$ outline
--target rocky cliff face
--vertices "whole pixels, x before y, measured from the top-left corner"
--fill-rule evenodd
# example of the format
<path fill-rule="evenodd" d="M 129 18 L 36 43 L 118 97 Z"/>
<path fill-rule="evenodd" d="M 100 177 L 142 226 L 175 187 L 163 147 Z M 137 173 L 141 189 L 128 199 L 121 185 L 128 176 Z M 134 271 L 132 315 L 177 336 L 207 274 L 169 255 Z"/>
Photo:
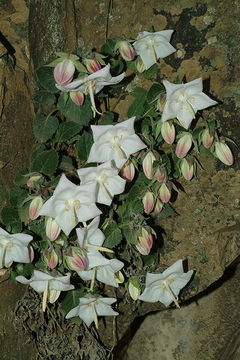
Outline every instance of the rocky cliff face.
<path fill-rule="evenodd" d="M 27 165 L 29 151 L 33 145 L 31 130 L 31 124 L 34 114 L 33 95 L 33 69 L 52 58 L 55 51 L 74 51 L 78 45 L 86 45 L 90 43 L 97 48 L 108 37 L 126 36 L 133 39 L 140 31 L 147 30 L 153 25 L 157 31 L 168 28 L 175 29 L 172 43 L 178 51 L 171 57 L 161 60 L 159 65 L 161 76 L 171 81 L 178 75 L 183 76 L 189 81 L 200 76 L 204 78 L 206 88 L 221 105 L 213 109 L 204 111 L 204 118 L 213 117 L 220 121 L 223 134 L 231 138 L 239 144 L 240 135 L 237 114 L 240 105 L 239 64 L 238 20 L 240 15 L 239 2 L 233 0 L 229 3 L 217 0 L 204 1 L 198 0 L 163 1 L 153 0 L 147 1 L 133 0 L 130 7 L 128 0 L 94 0 L 90 2 L 74 0 L 49 2 L 42 0 L 14 0 L 0 2 L 2 16 L 0 21 L 3 35 L 11 46 L 2 45 L 0 64 L 1 89 L 0 94 L 1 126 L 0 142 L 1 192 L 1 201 L 4 205 L 7 200 L 7 192 L 12 184 L 15 173 Z M 213 285 L 224 276 L 225 269 L 232 266 L 239 256 L 240 239 L 239 224 L 240 216 L 239 157 L 236 150 L 234 167 L 230 169 L 216 164 L 212 159 L 203 159 L 203 169 L 198 171 L 198 177 L 189 183 L 182 183 L 184 190 L 179 195 L 174 205 L 180 216 L 162 221 L 155 220 L 164 230 L 161 264 L 169 265 L 179 258 L 188 259 L 189 268 L 196 270 L 195 279 L 184 295 L 189 303 L 206 292 L 206 297 L 199 299 L 201 310 L 193 304 L 187 305 L 180 311 L 166 310 L 151 318 L 152 333 L 159 331 L 158 320 L 161 325 L 161 334 L 167 336 L 164 347 L 162 342 L 154 346 L 155 351 L 162 353 L 162 359 L 181 359 L 222 359 L 221 351 L 235 332 L 230 321 L 225 323 L 224 334 L 219 331 L 221 338 L 221 348 L 215 345 L 219 343 L 217 335 L 209 342 L 209 336 L 218 331 L 216 324 L 220 324 L 223 318 L 239 318 L 239 313 L 234 305 L 240 293 L 229 289 L 237 283 L 235 275 L 221 284 L 217 291 Z M 7 309 L 6 318 L 0 328 L 0 336 L 5 338 L 3 354 L 13 359 L 33 359 L 34 355 L 26 355 L 20 341 L 12 354 L 12 344 L 16 344 L 16 336 L 6 329 L 12 328 L 12 319 L 11 310 L 18 299 L 20 286 L 5 282 L 0 285 L 3 296 L 1 301 L 2 313 Z M 122 340 L 121 346 L 128 343 L 131 335 L 131 321 L 139 315 L 143 315 L 154 309 L 145 304 L 137 313 L 125 304 L 126 317 L 119 317 L 119 335 Z M 133 359 L 137 340 L 146 345 L 144 359 L 154 359 L 150 351 L 149 342 L 158 343 L 158 338 L 147 337 L 144 342 L 146 332 L 150 331 L 146 322 L 146 331 L 141 329 L 131 346 L 128 359 Z M 173 339 L 169 335 L 171 331 L 177 332 L 183 322 L 187 333 L 191 332 L 191 347 L 183 335 Z M 124 102 L 120 101 L 115 110 L 124 113 L 131 100 L 130 95 Z M 111 336 L 102 339 L 111 347 Z M 201 322 L 208 322 L 207 326 L 201 326 Z M 226 347 L 225 352 L 233 351 Z M 205 354 L 196 358 L 200 352 Z M 229 307 L 228 300 L 234 306 Z M 195 321 L 186 321 L 190 317 Z M 239 351 L 235 345 L 235 354 Z M 141 80 L 136 78 L 136 84 Z M 145 86 L 149 85 L 147 80 Z"/>

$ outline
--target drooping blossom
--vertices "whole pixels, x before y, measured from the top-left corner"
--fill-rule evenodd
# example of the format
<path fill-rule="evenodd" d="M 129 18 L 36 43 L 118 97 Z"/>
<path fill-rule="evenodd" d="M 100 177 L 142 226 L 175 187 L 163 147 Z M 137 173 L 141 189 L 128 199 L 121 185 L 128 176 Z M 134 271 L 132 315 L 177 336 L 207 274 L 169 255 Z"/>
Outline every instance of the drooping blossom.
<path fill-rule="evenodd" d="M 181 159 L 185 157 L 191 148 L 193 141 L 192 136 L 190 133 L 186 133 L 178 140 L 175 152 L 177 156 L 177 157 Z"/>
<path fill-rule="evenodd" d="M 201 135 L 201 140 L 204 147 L 208 149 L 212 146 L 214 139 L 213 133 L 212 135 L 208 128 L 205 129 L 204 129 Z"/>
<path fill-rule="evenodd" d="M 162 303 L 166 306 L 169 306 L 173 301 L 179 308 L 178 299 L 178 295 L 180 291 L 190 280 L 193 274 L 193 270 L 184 273 L 182 260 L 178 260 L 172 265 L 168 268 L 162 273 L 157 274 L 147 273 L 146 278 L 146 286 L 144 291 L 139 298 L 140 300 L 148 302 L 156 302 L 160 301 Z"/>
<path fill-rule="evenodd" d="M 132 61 L 135 57 L 136 56 L 136 52 L 132 45 L 128 42 L 130 41 L 121 41 L 116 44 L 116 48 L 118 49 L 121 56 L 125 61 Z"/>
<path fill-rule="evenodd" d="M 110 206 L 112 202 L 114 195 L 121 194 L 124 190 L 126 181 L 119 176 L 118 175 L 119 170 L 113 166 L 112 161 L 109 161 L 102 164 L 97 167 L 82 168 L 77 171 L 81 182 L 81 186 L 85 184 L 91 187 L 91 191 L 96 194 L 96 202 Z"/>
<path fill-rule="evenodd" d="M 128 159 L 128 160 L 123 166 L 121 169 L 121 175 L 127 182 L 131 182 L 134 178 L 135 174 L 135 167 L 131 159 Z"/>
<path fill-rule="evenodd" d="M 130 278 L 129 281 L 128 286 L 128 290 L 129 294 L 134 301 L 135 301 L 139 298 L 140 292 L 140 286 L 139 282 L 137 278 Z"/>
<path fill-rule="evenodd" d="M 136 247 L 140 254 L 144 255 L 148 255 L 150 252 L 153 244 L 153 240 L 151 232 L 146 230 L 147 229 L 143 228 L 141 230 L 141 234 L 138 238 L 138 242 L 136 246 Z"/>
<path fill-rule="evenodd" d="M 156 158 L 152 151 L 149 151 L 145 156 L 142 163 L 143 167 L 143 171 L 145 175 L 148 179 L 152 179 L 153 177 L 153 164 L 155 160 L 156 162 Z"/>
<path fill-rule="evenodd" d="M 54 77 L 56 82 L 56 86 L 65 86 L 69 84 L 72 81 L 75 70 L 75 67 L 73 62 L 69 59 L 65 59 L 65 60 L 57 64 L 54 69 Z"/>
<path fill-rule="evenodd" d="M 34 220 L 38 218 L 39 214 L 39 212 L 43 204 L 43 200 L 41 196 L 36 196 L 31 202 L 29 208 L 29 218 L 32 220 Z"/>
<path fill-rule="evenodd" d="M 47 302 L 54 303 L 58 298 L 61 292 L 62 291 L 66 291 L 74 289 L 74 286 L 70 284 L 70 273 L 63 276 L 52 276 L 48 274 L 38 270 L 34 270 L 32 277 L 28 279 L 23 276 L 16 276 L 16 280 L 21 283 L 30 285 L 34 290 L 40 294 L 43 293 L 42 308 L 43 312 L 45 311 Z"/>
<path fill-rule="evenodd" d="M 141 140 L 135 133 L 134 126 L 135 117 L 131 118 L 115 125 L 93 125 L 91 126 L 93 133 L 94 144 L 93 144 L 88 158 L 88 162 L 97 162 L 101 163 L 106 162 L 113 159 L 116 165 L 119 170 L 125 163 L 128 159 L 130 155 L 146 147 L 146 146 Z"/>
<path fill-rule="evenodd" d="M 218 159 L 223 163 L 226 165 L 230 166 L 233 164 L 234 158 L 233 160 L 233 155 L 231 150 L 227 144 L 223 142 L 215 142 L 215 154 Z"/>
<path fill-rule="evenodd" d="M 150 213 L 153 211 L 155 203 L 154 193 L 149 191 L 147 191 L 144 195 L 142 201 L 145 213 L 149 214 Z"/>
<path fill-rule="evenodd" d="M 185 158 L 181 160 L 180 165 L 180 169 L 183 176 L 186 180 L 191 180 L 193 176 L 194 172 L 194 167 L 193 163 L 189 163 Z"/>
<path fill-rule="evenodd" d="M 139 33 L 139 34 L 135 42 L 133 44 L 134 49 L 135 47 L 136 52 L 141 58 L 145 66 L 146 70 L 150 68 L 153 64 L 155 64 L 159 58 L 164 58 L 177 50 L 169 43 L 173 32 L 173 30 L 164 30 L 157 32 L 146 32 L 146 31 Z"/>
<path fill-rule="evenodd" d="M 166 101 L 162 114 L 161 121 L 166 121 L 170 119 L 177 118 L 182 126 L 187 129 L 188 129 L 198 110 L 201 110 L 217 104 L 217 102 L 213 100 L 205 94 L 203 93 L 203 89 L 202 78 L 198 78 L 185 84 L 175 84 L 168 81 L 164 79 L 163 83 L 166 89 L 167 94 Z"/>
<path fill-rule="evenodd" d="M 28 246 L 30 242 L 33 238 L 31 235 L 21 233 L 11 234 L 4 230 L 5 229 L 0 228 L 0 270 L 4 267 L 9 268 L 13 262 L 26 263 L 30 263 L 31 261 L 30 256 L 30 252 Z"/>
<path fill-rule="evenodd" d="M 79 106 L 83 105 L 84 101 L 84 94 L 82 92 L 78 91 L 73 91 L 71 92 L 70 93 L 70 97 L 73 102 L 77 105 Z"/>
<path fill-rule="evenodd" d="M 112 304 L 116 302 L 116 298 L 107 298 L 99 297 L 95 298 L 91 297 L 88 297 L 84 298 L 79 298 L 79 305 L 76 307 L 70 310 L 66 316 L 67 319 L 72 317 L 79 316 L 85 323 L 88 327 L 90 326 L 92 322 L 94 322 L 97 329 L 98 327 L 98 316 L 114 316 L 118 315 L 118 312 L 114 311 L 111 307 Z"/>
<path fill-rule="evenodd" d="M 164 121 L 161 127 L 161 134 L 166 143 L 172 145 L 175 139 L 175 129 L 174 124 L 168 121 Z"/>
<path fill-rule="evenodd" d="M 115 77 L 110 74 L 110 65 L 108 64 L 103 68 L 89 75 L 73 81 L 65 86 L 57 85 L 56 86 L 58 89 L 64 92 L 75 91 L 79 91 L 85 94 L 85 95 L 89 94 L 92 106 L 93 113 L 99 113 L 97 109 L 95 104 L 94 95 L 101 91 L 104 86 L 117 84 L 124 79 L 125 73 L 123 73 Z"/>
<path fill-rule="evenodd" d="M 95 194 L 91 192 L 88 184 L 80 186 L 74 184 L 67 179 L 65 175 L 62 175 L 56 188 L 52 196 L 43 205 L 40 211 L 40 215 L 45 215 L 54 218 L 59 226 L 64 232 L 68 236 L 72 229 L 80 222 L 84 222 L 89 220 L 101 214 L 101 211 L 97 208 L 95 203 L 96 199 Z"/>
<path fill-rule="evenodd" d="M 48 217 L 46 223 L 46 234 L 48 238 L 52 241 L 56 240 L 58 237 L 61 231 L 61 230 L 60 226 L 56 223 L 55 219 Z"/>

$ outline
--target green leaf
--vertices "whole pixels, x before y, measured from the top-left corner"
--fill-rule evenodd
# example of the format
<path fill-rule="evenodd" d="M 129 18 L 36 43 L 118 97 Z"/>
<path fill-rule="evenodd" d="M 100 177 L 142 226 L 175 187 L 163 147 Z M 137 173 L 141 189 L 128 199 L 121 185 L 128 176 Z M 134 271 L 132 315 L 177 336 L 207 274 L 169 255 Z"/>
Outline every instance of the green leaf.
<path fill-rule="evenodd" d="M 115 76 L 116 76 L 123 72 L 125 64 L 124 63 L 122 60 L 118 60 L 112 59 L 111 62 L 111 74 Z"/>
<path fill-rule="evenodd" d="M 35 172 L 34 171 L 42 173 L 46 175 L 53 175 L 56 170 L 58 163 L 58 156 L 57 152 L 53 149 L 51 150 L 44 151 L 42 152 L 38 152 L 31 161 L 31 171 Z"/>
<path fill-rule="evenodd" d="M 155 64 L 147 70 L 142 73 L 143 77 L 147 79 L 151 78 L 154 75 L 159 71 L 158 66 Z"/>
<path fill-rule="evenodd" d="M 101 51 L 100 51 L 103 55 L 107 55 L 114 56 L 115 52 L 114 50 L 117 40 L 113 39 L 107 39 L 106 43 L 101 47 Z"/>
<path fill-rule="evenodd" d="M 122 230 L 123 230 L 123 235 L 126 239 L 129 244 L 136 245 L 138 242 L 138 240 L 135 229 L 131 228 L 133 227 L 128 226 L 124 226 Z"/>
<path fill-rule="evenodd" d="M 130 106 L 128 110 L 128 117 L 131 117 L 136 116 L 137 119 L 139 119 L 145 112 L 149 107 L 148 103 L 146 106 L 146 96 L 147 92 L 145 89 L 141 88 L 136 88 L 133 94 L 136 98 Z"/>
<path fill-rule="evenodd" d="M 1 212 L 1 219 L 2 223 L 6 226 L 8 232 L 15 233 L 21 232 L 22 228 L 22 224 L 19 218 L 18 212 L 16 209 L 8 207 L 4 207 Z"/>
<path fill-rule="evenodd" d="M 117 225 L 118 224 L 113 223 L 112 224 L 108 224 L 104 231 L 106 237 L 103 246 L 111 249 L 112 248 L 116 247 L 120 243 L 122 239 L 122 235 L 121 231 Z"/>
<path fill-rule="evenodd" d="M 99 124 L 104 125 L 110 125 L 114 124 L 115 115 L 114 112 L 112 112 L 108 111 L 104 113 L 101 119 L 101 123 Z"/>
<path fill-rule="evenodd" d="M 165 204 L 163 209 L 158 215 L 159 218 L 161 218 L 174 217 L 178 215 L 176 211 L 168 204 Z"/>
<path fill-rule="evenodd" d="M 21 205 L 23 202 L 28 196 L 28 191 L 20 188 L 18 187 L 15 187 L 11 188 L 9 196 L 10 198 L 10 204 L 14 207 L 16 207 L 21 206 Z"/>
<path fill-rule="evenodd" d="M 56 99 L 54 94 L 50 93 L 50 92 L 42 90 L 39 90 L 35 92 L 34 96 L 34 100 L 39 103 L 43 104 L 50 105 L 54 104 Z"/>
<path fill-rule="evenodd" d="M 28 227 L 28 228 L 30 231 L 42 238 L 43 237 L 45 237 L 46 230 L 45 221 L 41 221 L 40 223 L 35 221 L 31 221 Z"/>
<path fill-rule="evenodd" d="M 25 185 L 27 182 L 29 178 L 28 176 L 24 176 L 30 171 L 28 169 L 24 169 L 20 171 L 16 174 L 14 181 L 15 184 L 21 186 L 21 185 Z"/>
<path fill-rule="evenodd" d="M 85 293 L 83 286 L 82 288 L 70 291 L 68 291 L 68 292 L 61 304 L 62 307 L 65 312 L 67 313 L 73 308 L 79 305 L 79 298 L 84 297 Z"/>
<path fill-rule="evenodd" d="M 42 87 L 50 92 L 54 93 L 58 92 L 58 90 L 55 85 L 55 81 L 52 68 L 43 66 L 44 67 L 40 67 L 36 72 L 38 79 Z"/>
<path fill-rule="evenodd" d="M 66 141 L 70 139 L 75 135 L 79 133 L 82 128 L 82 126 L 72 121 L 67 122 L 61 123 L 56 134 L 55 139 L 56 142 L 62 142 Z"/>
<path fill-rule="evenodd" d="M 68 156 L 63 156 L 59 165 L 59 168 L 64 171 L 67 172 L 74 172 L 72 171 L 76 169 L 74 168 L 72 158 Z"/>
<path fill-rule="evenodd" d="M 84 104 L 80 106 L 75 104 L 69 97 L 67 101 L 65 101 L 64 94 L 61 94 L 58 101 L 58 107 L 61 112 L 67 119 L 68 120 L 72 121 L 82 126 L 87 126 L 92 118 L 92 115 L 91 104 L 89 96 L 85 97 L 85 99 Z"/>
<path fill-rule="evenodd" d="M 91 134 L 85 131 L 77 142 L 75 146 L 78 158 L 81 160 L 86 161 L 88 157 L 91 147 L 93 143 L 93 139 Z"/>
<path fill-rule="evenodd" d="M 36 118 L 33 124 L 33 132 L 36 139 L 40 142 L 45 142 L 51 138 L 57 129 L 59 124 L 57 117 L 53 116 L 46 116 L 42 114 L 37 114 Z"/>
<path fill-rule="evenodd" d="M 151 103 L 156 100 L 159 96 L 159 94 L 165 91 L 165 89 L 163 85 L 161 84 L 154 83 L 148 91 L 147 94 L 147 100 L 150 104 Z"/>

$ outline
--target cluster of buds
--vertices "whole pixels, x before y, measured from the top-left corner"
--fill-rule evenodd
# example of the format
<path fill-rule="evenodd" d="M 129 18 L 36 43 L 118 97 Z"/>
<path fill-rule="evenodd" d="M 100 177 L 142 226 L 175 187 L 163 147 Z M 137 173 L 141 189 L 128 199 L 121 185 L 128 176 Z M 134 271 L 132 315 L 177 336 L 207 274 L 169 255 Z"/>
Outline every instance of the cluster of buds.
<path fill-rule="evenodd" d="M 152 236 L 151 231 L 147 231 L 147 229 L 143 227 L 142 226 L 140 236 L 138 236 L 138 242 L 136 246 L 137 251 L 138 250 L 140 254 L 144 255 L 148 255 L 149 254 L 153 244 L 153 240 Z"/>
<path fill-rule="evenodd" d="M 162 211 L 164 203 L 158 198 L 157 199 L 153 192 L 149 191 L 147 191 L 144 196 L 142 200 L 143 205 L 145 213 L 149 214 L 152 212 L 156 213 L 156 214 Z"/>

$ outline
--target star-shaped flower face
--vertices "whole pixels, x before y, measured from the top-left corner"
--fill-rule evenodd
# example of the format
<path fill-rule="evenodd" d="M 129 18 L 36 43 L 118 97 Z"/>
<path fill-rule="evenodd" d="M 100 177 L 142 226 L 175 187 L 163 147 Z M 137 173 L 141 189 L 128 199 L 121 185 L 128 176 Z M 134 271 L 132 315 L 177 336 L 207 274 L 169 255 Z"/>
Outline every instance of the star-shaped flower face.
<path fill-rule="evenodd" d="M 42 311 L 45 311 L 46 307 L 47 299 L 50 303 L 54 303 L 59 297 L 61 291 L 66 291 L 74 289 L 74 286 L 70 284 L 70 273 L 65 276 L 57 276 L 55 277 L 38 270 L 34 270 L 33 275 L 29 280 L 22 276 L 17 276 L 16 279 L 19 282 L 25 284 L 29 284 L 35 291 L 39 293 L 43 293 Z"/>
<path fill-rule="evenodd" d="M 86 252 L 86 255 L 88 259 L 88 269 L 91 269 L 97 266 L 107 265 L 110 261 L 102 255 L 99 251 L 103 251 L 112 252 L 111 250 L 102 247 L 105 237 L 102 231 L 98 228 L 100 220 L 100 217 L 96 217 L 87 227 L 81 228 L 77 228 L 76 230 L 78 238 L 78 242 L 81 249 Z"/>
<path fill-rule="evenodd" d="M 112 260 L 106 259 L 108 260 L 107 264 L 101 266 L 97 266 L 91 270 L 83 271 L 79 271 L 77 272 L 80 277 L 84 280 L 92 280 L 95 276 L 96 274 L 96 279 L 101 282 L 108 285 L 115 287 L 118 287 L 118 283 L 116 279 L 115 273 L 121 270 L 124 265 L 122 262 L 116 259 L 110 259 Z"/>
<path fill-rule="evenodd" d="M 94 99 L 94 95 L 101 91 L 104 86 L 118 84 L 125 76 L 125 72 L 113 78 L 110 73 L 110 65 L 108 64 L 103 68 L 95 72 L 88 76 L 85 76 L 72 82 L 65 86 L 63 86 L 56 84 L 56 87 L 63 92 L 76 91 L 84 93 L 85 95 L 89 94 L 90 96 L 92 107 L 94 112 L 97 112 L 95 103 Z"/>
<path fill-rule="evenodd" d="M 176 117 L 184 128 L 188 129 L 192 121 L 195 117 L 195 113 L 199 110 L 201 110 L 211 106 L 217 104 L 217 102 L 211 99 L 205 94 L 201 91 L 203 90 L 202 79 L 200 78 L 184 84 L 174 84 L 167 81 L 162 81 L 165 87 L 167 92 L 166 101 L 163 111 L 161 121 L 166 121 L 172 119 Z"/>
<path fill-rule="evenodd" d="M 10 267 L 14 261 L 22 263 L 29 263 L 30 261 L 28 245 L 31 240 L 32 240 L 32 236 L 25 234 L 18 233 L 16 234 L 10 234 L 1 228 L 0 229 L 0 270 L 4 267 Z"/>
<path fill-rule="evenodd" d="M 97 167 L 84 168 L 77 171 L 81 181 L 81 185 L 86 184 L 92 187 L 92 191 L 96 193 L 96 198 L 98 203 L 101 203 L 106 205 L 110 205 L 112 201 L 114 195 L 121 194 L 124 190 L 126 181 L 119 176 L 118 175 L 118 170 L 112 166 L 112 162 L 109 161 Z"/>
<path fill-rule="evenodd" d="M 184 274 L 182 260 L 178 260 L 161 274 L 155 274 L 147 273 L 146 278 L 146 287 L 139 299 L 143 301 L 150 302 L 155 302 L 159 301 L 168 307 L 172 302 L 175 302 L 176 306 L 179 307 L 178 302 L 178 295 L 180 291 L 190 280 L 192 276 L 193 272 L 192 270 Z"/>
<path fill-rule="evenodd" d="M 55 219 L 60 228 L 63 230 L 67 236 L 75 226 L 80 222 L 84 222 L 89 220 L 101 214 L 101 211 L 95 206 L 96 197 L 87 184 L 85 185 L 78 186 L 69 181 L 63 174 L 54 192 L 52 197 L 42 206 L 40 211 L 40 215 L 46 215 L 51 217 Z"/>
<path fill-rule="evenodd" d="M 150 68 L 154 64 L 156 63 L 159 58 L 163 58 L 171 54 L 177 50 L 169 43 L 173 30 L 164 30 L 162 31 L 152 33 L 144 31 L 138 35 L 137 40 L 133 44 L 137 54 L 140 56 L 144 64 L 146 70 Z"/>
<path fill-rule="evenodd" d="M 92 322 L 94 322 L 96 326 L 97 329 L 98 327 L 98 321 L 97 317 L 100 316 L 115 316 L 119 314 L 111 308 L 111 305 L 116 302 L 116 298 L 105 298 L 99 297 L 97 298 L 80 298 L 79 301 L 79 305 L 71 310 L 70 311 L 66 316 L 67 319 L 73 317 L 78 316 L 84 321 L 87 326 L 90 326 Z"/>
<path fill-rule="evenodd" d="M 93 132 L 94 144 L 93 144 L 88 158 L 88 162 L 97 162 L 102 163 L 106 161 L 114 160 L 115 163 L 118 168 L 122 167 L 129 157 L 132 154 L 146 147 L 146 146 L 135 133 L 134 126 L 135 117 L 131 118 L 115 125 L 92 125 L 91 127 Z"/>

